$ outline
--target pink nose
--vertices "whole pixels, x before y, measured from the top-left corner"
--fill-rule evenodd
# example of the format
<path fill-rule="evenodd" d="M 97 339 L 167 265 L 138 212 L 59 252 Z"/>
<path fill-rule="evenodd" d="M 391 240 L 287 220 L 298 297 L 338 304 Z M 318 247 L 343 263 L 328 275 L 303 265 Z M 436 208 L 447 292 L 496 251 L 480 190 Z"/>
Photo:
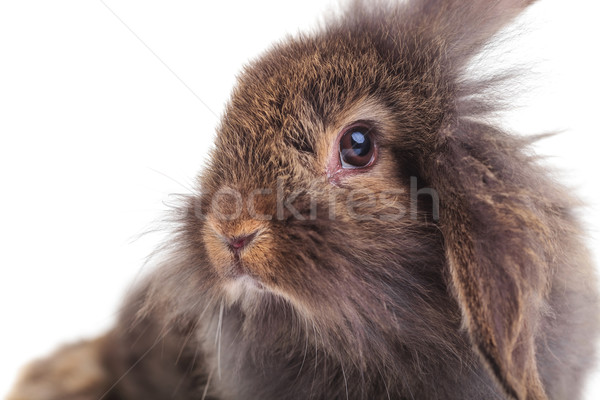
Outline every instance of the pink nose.
<path fill-rule="evenodd" d="M 254 232 L 248 235 L 243 235 L 228 239 L 229 246 L 232 251 L 237 252 L 241 251 L 244 247 L 245 247 L 253 240 L 256 235 L 256 232 Z"/>

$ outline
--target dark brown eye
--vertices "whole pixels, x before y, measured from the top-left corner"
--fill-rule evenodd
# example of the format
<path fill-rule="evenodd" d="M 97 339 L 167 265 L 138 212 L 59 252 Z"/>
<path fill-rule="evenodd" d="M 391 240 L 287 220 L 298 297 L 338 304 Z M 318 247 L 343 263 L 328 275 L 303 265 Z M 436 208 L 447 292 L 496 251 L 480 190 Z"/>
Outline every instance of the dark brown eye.
<path fill-rule="evenodd" d="M 374 142 L 370 132 L 370 128 L 361 126 L 357 126 L 349 129 L 340 137 L 340 160 L 343 168 L 360 168 L 368 166 L 372 162 L 374 153 Z"/>

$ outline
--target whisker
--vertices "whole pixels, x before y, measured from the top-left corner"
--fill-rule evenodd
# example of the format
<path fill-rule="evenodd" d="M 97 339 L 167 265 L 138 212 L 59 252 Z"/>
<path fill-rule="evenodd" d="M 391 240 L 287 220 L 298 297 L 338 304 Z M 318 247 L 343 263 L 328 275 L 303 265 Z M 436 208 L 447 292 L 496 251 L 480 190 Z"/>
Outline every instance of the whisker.
<path fill-rule="evenodd" d="M 296 381 L 298 379 L 300 375 L 306 360 L 308 348 L 308 321 L 309 320 L 305 319 L 305 332 L 304 330 L 305 338 L 305 343 L 303 359 L 300 368 L 296 377 Z"/>
<path fill-rule="evenodd" d="M 181 357 L 186 346 L 190 339 L 194 334 L 196 330 L 197 324 L 197 322 L 195 322 L 190 332 L 186 337 L 183 342 L 180 348 L 180 350 L 177 357 L 176 356 L 175 365 L 177 365 Z"/>
<path fill-rule="evenodd" d="M 194 189 L 185 185 L 179 181 L 166 174 L 151 167 L 147 168 L 160 175 L 177 184 L 187 191 L 193 194 L 194 190 Z"/>
<path fill-rule="evenodd" d="M 157 338 L 151 347 L 146 350 L 118 379 L 97 399 L 99 400 L 103 400 L 122 380 L 142 361 L 166 336 L 170 331 L 168 328 L 163 334 L 159 334 Z"/>
<path fill-rule="evenodd" d="M 347 379 L 344 368 L 342 363 L 340 363 L 340 364 L 342 371 L 343 376 L 345 385 L 346 399 L 347 400 L 349 399 L 348 386 Z"/>
<path fill-rule="evenodd" d="M 222 300 L 220 305 L 219 318 L 217 328 L 216 338 L 217 352 L 217 369 L 219 378 L 221 378 L 221 343 L 222 329 L 223 313 L 224 307 L 223 300 Z"/>
<path fill-rule="evenodd" d="M 205 400 L 206 396 L 208 392 L 209 385 L 214 371 L 212 369 L 207 378 L 207 381 L 204 389 L 203 394 L 201 398 L 201 400 Z"/>

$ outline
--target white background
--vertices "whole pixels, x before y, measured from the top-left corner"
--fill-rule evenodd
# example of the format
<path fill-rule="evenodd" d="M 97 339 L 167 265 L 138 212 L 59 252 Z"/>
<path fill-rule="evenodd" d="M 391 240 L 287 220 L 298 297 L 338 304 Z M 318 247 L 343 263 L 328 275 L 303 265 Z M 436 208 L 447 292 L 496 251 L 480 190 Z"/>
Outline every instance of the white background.
<path fill-rule="evenodd" d="M 219 2 L 165 1 L 5 1 L 0 2 L 0 217 L 0 396 L 4 396 L 22 363 L 53 350 L 59 343 L 96 335 L 110 326 L 124 292 L 143 270 L 144 259 L 164 237 L 164 233 L 139 235 L 159 225 L 173 193 L 187 193 L 212 141 L 217 120 L 210 110 L 219 115 L 242 65 L 285 34 L 308 29 L 326 12 L 337 5 L 332 1 L 223 1 Z M 529 31 L 513 43 L 510 57 L 490 57 L 491 64 L 504 65 L 516 60 L 531 66 L 530 86 L 519 100 L 529 106 L 506 114 L 507 124 L 526 133 L 562 129 L 565 133 L 537 144 L 538 153 L 550 156 L 546 162 L 562 171 L 558 176 L 589 206 L 580 212 L 590 231 L 590 245 L 600 261 L 600 202 L 597 173 L 600 169 L 598 115 L 599 80 L 597 2 L 545 0 L 533 7 L 521 21 Z M 591 375 L 586 399 L 600 399 L 600 374 Z"/>

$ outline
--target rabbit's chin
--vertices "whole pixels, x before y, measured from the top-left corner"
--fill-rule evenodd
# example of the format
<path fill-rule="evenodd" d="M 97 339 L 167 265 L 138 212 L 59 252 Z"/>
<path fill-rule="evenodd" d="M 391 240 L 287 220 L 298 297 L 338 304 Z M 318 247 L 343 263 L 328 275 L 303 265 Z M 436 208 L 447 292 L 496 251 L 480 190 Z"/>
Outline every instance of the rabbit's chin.
<path fill-rule="evenodd" d="M 250 300 L 262 295 L 266 294 L 268 289 L 256 279 L 246 274 L 241 274 L 228 280 L 228 281 L 224 283 L 223 287 L 226 298 L 230 304 L 246 300 Z"/>

